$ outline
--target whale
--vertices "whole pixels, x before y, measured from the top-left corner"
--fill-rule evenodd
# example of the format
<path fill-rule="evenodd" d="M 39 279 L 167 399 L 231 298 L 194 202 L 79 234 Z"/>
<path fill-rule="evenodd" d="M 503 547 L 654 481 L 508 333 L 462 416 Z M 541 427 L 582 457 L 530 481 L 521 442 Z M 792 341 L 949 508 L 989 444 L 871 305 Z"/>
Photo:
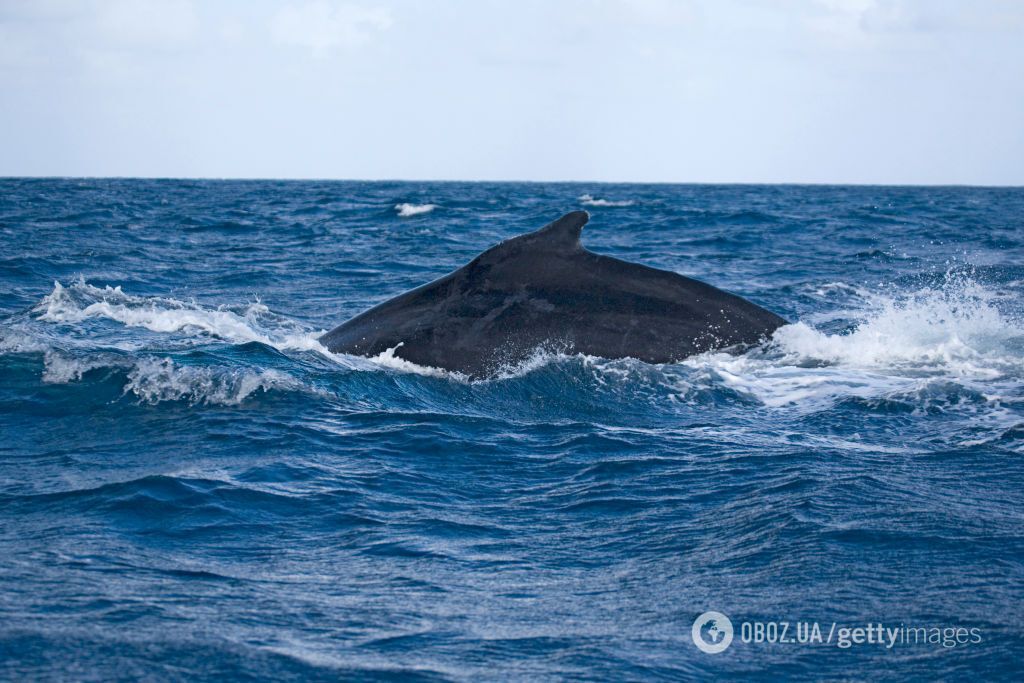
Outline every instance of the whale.
<path fill-rule="evenodd" d="M 591 252 L 580 243 L 581 234 L 591 215 L 585 211 L 573 211 L 537 230 L 505 240 L 449 274 L 376 305 L 322 335 L 318 341 L 331 352 L 372 358 L 387 353 L 420 366 L 444 369 L 478 379 L 494 376 L 542 351 L 593 356 L 610 359 L 631 358 L 654 364 L 678 362 L 693 355 L 715 350 L 738 352 L 765 341 L 787 320 L 736 295 L 680 274 Z"/>

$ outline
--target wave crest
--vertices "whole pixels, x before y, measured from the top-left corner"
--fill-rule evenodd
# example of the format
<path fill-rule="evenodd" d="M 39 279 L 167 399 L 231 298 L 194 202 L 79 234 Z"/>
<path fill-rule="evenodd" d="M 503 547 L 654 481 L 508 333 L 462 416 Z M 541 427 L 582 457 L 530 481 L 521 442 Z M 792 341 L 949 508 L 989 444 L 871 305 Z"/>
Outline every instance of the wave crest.
<path fill-rule="evenodd" d="M 395 351 L 404 344 L 400 343 L 394 347 L 390 348 L 375 356 L 368 359 L 373 365 L 373 369 L 384 368 L 410 374 L 451 379 L 459 381 L 468 380 L 464 374 L 430 366 L 422 366 L 397 356 Z"/>
<path fill-rule="evenodd" d="M 45 383 L 58 384 L 65 384 L 80 381 L 87 372 L 99 368 L 120 366 L 131 367 L 131 362 L 123 362 L 103 356 L 88 358 L 80 358 L 50 349 L 45 352 L 42 379 Z"/>
<path fill-rule="evenodd" d="M 801 322 L 781 328 L 774 334 L 774 344 L 787 361 L 797 365 L 815 361 L 845 366 L 896 369 L 951 370 L 958 374 L 977 376 L 992 376 L 1011 365 L 1020 367 L 1020 345 L 1024 338 L 1024 328 L 994 305 L 995 295 L 970 279 L 950 276 L 943 288 L 926 288 L 898 297 L 874 297 L 874 309 L 851 333 L 831 335 L 816 330 Z"/>
<path fill-rule="evenodd" d="M 186 401 L 192 404 L 223 405 L 237 405 L 258 392 L 266 393 L 274 390 L 319 392 L 284 372 L 272 369 L 262 369 L 180 365 L 169 357 L 150 357 L 134 358 L 104 354 L 79 357 L 67 353 L 50 350 L 44 356 L 43 381 L 50 384 L 68 384 L 81 381 L 85 374 L 93 370 L 108 369 L 126 372 L 123 395 L 133 394 L 145 403 L 155 404 L 166 401 Z"/>
<path fill-rule="evenodd" d="M 779 328 L 765 347 L 741 356 L 713 352 L 685 360 L 684 365 L 708 373 L 710 378 L 733 390 L 750 395 L 769 406 L 801 405 L 812 408 L 844 398 L 875 398 L 927 393 L 935 383 L 964 387 L 995 402 L 1017 402 L 1024 357 L 1024 326 L 995 306 L 996 295 L 965 276 L 948 276 L 944 287 L 923 289 L 894 297 L 872 296 L 870 308 L 851 332 L 831 335 L 800 322 Z"/>
<path fill-rule="evenodd" d="M 611 200 L 600 198 L 596 198 L 589 194 L 583 194 L 578 199 L 582 205 L 596 207 L 628 207 L 634 205 L 634 200 Z"/>
<path fill-rule="evenodd" d="M 194 404 L 237 405 L 257 392 L 268 392 L 275 389 L 295 391 L 302 388 L 301 383 L 285 373 L 270 369 L 258 371 L 238 370 L 219 372 L 207 367 L 178 366 L 169 358 L 139 360 L 129 373 L 124 393 L 133 393 L 144 402 L 154 404 L 159 402 L 184 400 Z"/>
<path fill-rule="evenodd" d="M 438 205 L 427 203 L 429 204 L 398 203 L 394 207 L 399 217 L 405 218 L 429 213 L 436 209 Z"/>
<path fill-rule="evenodd" d="M 211 308 L 170 298 L 133 296 L 123 292 L 120 286 L 99 288 L 81 281 L 66 287 L 56 280 L 52 292 L 41 300 L 34 310 L 39 320 L 58 323 L 79 323 L 91 318 L 106 318 L 130 327 L 141 327 L 155 332 L 203 334 L 234 343 L 258 342 L 279 350 L 328 352 L 317 340 L 318 334 L 299 328 L 293 321 L 271 314 L 266 306 L 258 301 L 239 307 L 222 306 Z"/>

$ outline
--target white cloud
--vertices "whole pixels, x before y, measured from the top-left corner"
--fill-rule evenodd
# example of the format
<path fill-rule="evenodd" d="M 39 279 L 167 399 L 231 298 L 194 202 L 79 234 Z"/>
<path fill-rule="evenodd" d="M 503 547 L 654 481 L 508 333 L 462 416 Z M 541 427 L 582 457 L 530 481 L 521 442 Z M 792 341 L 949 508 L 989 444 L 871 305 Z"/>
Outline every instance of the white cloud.
<path fill-rule="evenodd" d="M 375 33 L 388 29 L 392 24 L 391 14 L 386 8 L 368 7 L 342 2 L 330 2 L 326 0 L 315 0 L 311 2 L 287 4 L 273 15 L 270 26 L 273 39 L 280 44 L 306 47 L 318 56 L 324 56 L 334 49 L 355 47 L 367 43 Z"/>

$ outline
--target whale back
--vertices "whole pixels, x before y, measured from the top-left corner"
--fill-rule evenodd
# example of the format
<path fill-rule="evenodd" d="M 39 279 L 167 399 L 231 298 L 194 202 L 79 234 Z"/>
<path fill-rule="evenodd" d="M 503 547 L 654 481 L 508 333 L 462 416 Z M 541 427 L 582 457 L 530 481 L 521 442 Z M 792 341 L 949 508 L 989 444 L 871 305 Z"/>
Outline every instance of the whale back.
<path fill-rule="evenodd" d="M 398 296 L 364 312 L 324 335 L 320 340 L 330 351 L 371 357 L 395 348 L 395 355 L 418 364 L 461 372 L 471 376 L 487 376 L 524 359 L 539 347 L 554 351 L 614 358 L 631 357 L 654 363 L 673 362 L 703 351 L 758 343 L 785 322 L 782 318 L 739 297 L 702 282 L 673 273 L 589 252 L 580 243 L 581 230 L 590 218 L 586 211 L 574 211 L 534 232 L 514 237 L 485 251 L 463 267 L 439 279 Z"/>

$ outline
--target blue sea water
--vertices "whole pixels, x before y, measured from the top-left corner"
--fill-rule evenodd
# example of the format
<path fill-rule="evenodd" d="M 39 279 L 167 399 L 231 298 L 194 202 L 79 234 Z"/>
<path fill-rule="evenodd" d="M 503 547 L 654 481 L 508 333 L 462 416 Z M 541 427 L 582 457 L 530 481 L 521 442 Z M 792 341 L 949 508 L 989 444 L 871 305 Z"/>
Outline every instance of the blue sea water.
<path fill-rule="evenodd" d="M 0 193 L 0 678 L 81 679 L 693 680 L 710 678 L 1021 679 L 1024 668 L 1024 190 L 971 188 L 3 179 Z M 593 251 L 682 273 L 736 292 L 792 320 L 771 342 L 740 356 L 710 353 L 672 365 L 542 354 L 490 381 L 473 381 L 385 356 L 373 359 L 331 355 L 315 341 L 320 332 L 381 301 L 446 273 L 489 246 L 581 207 L 592 212 L 582 240 Z M 973 629 L 967 643 L 756 643 L 754 622 L 818 623 L 822 631 L 869 626 Z M 733 643 L 719 655 L 699 651 L 690 635 L 694 619 L 709 609 L 726 614 L 734 626 Z"/>

